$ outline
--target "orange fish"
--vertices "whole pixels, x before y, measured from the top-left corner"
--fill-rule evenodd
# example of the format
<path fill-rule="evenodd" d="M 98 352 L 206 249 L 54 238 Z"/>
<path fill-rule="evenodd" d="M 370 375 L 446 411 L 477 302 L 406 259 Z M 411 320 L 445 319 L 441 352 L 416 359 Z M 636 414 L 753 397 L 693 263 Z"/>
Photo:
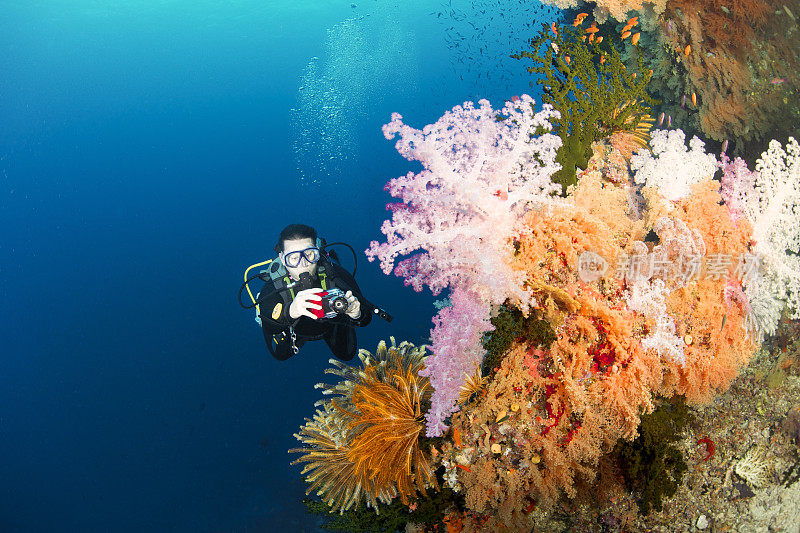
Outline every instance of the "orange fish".
<path fill-rule="evenodd" d="M 577 27 L 577 26 L 582 24 L 583 21 L 588 14 L 586 13 L 581 13 L 576 16 L 576 17 L 573 23 L 573 26 Z"/>
<path fill-rule="evenodd" d="M 637 45 L 639 41 L 640 37 L 640 33 L 638 32 L 634 34 L 631 41 L 633 45 Z"/>
<path fill-rule="evenodd" d="M 571 61 L 571 59 L 569 55 L 565 55 L 564 58 L 567 65 L 569 65 Z"/>
<path fill-rule="evenodd" d="M 691 46 L 689 45 L 688 44 L 685 48 L 684 52 L 685 56 L 688 56 L 691 52 Z"/>
<path fill-rule="evenodd" d="M 649 74 L 652 78 L 653 72 L 653 70 L 651 69 L 649 69 Z"/>
<path fill-rule="evenodd" d="M 627 23 L 628 25 L 635 26 L 638 22 L 638 16 L 636 16 L 631 18 L 630 18 Z"/>
<path fill-rule="evenodd" d="M 582 42 L 586 42 L 587 39 L 585 34 L 584 36 L 583 34 L 582 38 Z"/>
<path fill-rule="evenodd" d="M 606 61 L 606 57 L 605 55 L 601 55 L 600 59 L 600 63 L 602 64 Z"/>
<path fill-rule="evenodd" d="M 596 25 L 596 23 L 593 23 L 592 26 L 591 26 L 584 31 L 587 33 L 594 33 L 599 31 L 599 29 Z"/>
<path fill-rule="evenodd" d="M 602 36 L 598 36 L 596 40 L 596 43 L 599 44 L 602 42 L 603 38 Z"/>
<path fill-rule="evenodd" d="M 460 433 L 457 428 L 453 427 L 453 431 L 452 432 L 455 446 L 459 448 L 463 445 L 461 440 Z"/>
<path fill-rule="evenodd" d="M 593 33 L 589 35 L 588 42 L 593 42 L 595 38 L 595 34 Z"/>
<path fill-rule="evenodd" d="M 632 72 L 632 78 L 636 78 L 637 74 L 635 71 L 633 74 Z"/>
<path fill-rule="evenodd" d="M 621 37 L 623 40 L 630 36 L 631 34 L 631 32 L 629 31 L 625 31 L 622 35 Z"/>
<path fill-rule="evenodd" d="M 552 22 L 551 25 L 551 29 L 554 35 L 558 36 L 557 28 L 555 22 Z"/>
<path fill-rule="evenodd" d="M 696 94 L 694 91 L 691 96 L 691 100 L 693 105 L 696 106 L 697 104 L 697 99 Z"/>

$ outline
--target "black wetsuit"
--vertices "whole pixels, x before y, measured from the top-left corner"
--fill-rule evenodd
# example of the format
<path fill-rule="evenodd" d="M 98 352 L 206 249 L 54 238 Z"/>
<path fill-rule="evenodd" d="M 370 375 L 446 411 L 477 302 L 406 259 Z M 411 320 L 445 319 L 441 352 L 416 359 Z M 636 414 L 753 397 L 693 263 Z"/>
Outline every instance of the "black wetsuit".
<path fill-rule="evenodd" d="M 289 316 L 289 306 L 275 289 L 273 282 L 267 282 L 259 294 L 257 301 L 259 305 L 262 328 L 265 340 L 273 349 L 275 358 L 282 361 L 294 356 L 289 328 L 291 325 L 296 335 L 295 346 L 299 349 L 305 342 L 324 339 L 335 356 L 340 360 L 349 361 L 356 355 L 358 349 L 355 328 L 368 325 L 372 318 L 372 309 L 365 301 L 357 284 L 349 272 L 331 261 L 320 259 L 325 262 L 327 282 L 327 288 L 338 288 L 346 293 L 349 289 L 360 302 L 361 316 L 355 320 L 342 313 L 331 319 L 313 319 L 303 316 L 293 320 Z M 279 303 L 282 307 L 277 317 L 273 320 L 273 312 Z M 316 274 L 313 278 L 314 287 L 322 287 Z"/>

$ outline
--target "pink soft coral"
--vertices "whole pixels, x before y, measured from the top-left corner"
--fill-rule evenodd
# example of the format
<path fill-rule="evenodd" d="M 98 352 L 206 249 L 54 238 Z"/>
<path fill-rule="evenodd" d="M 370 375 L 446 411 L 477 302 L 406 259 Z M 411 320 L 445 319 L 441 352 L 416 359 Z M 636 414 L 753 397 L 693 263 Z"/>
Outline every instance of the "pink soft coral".
<path fill-rule="evenodd" d="M 388 140 L 400 135 L 395 148 L 407 159 L 421 162 L 424 170 L 391 180 L 385 189 L 402 202 L 387 205 L 393 218 L 384 222 L 380 230 L 387 236 L 387 243 L 372 241 L 366 253 L 369 260 L 379 259 L 386 275 L 393 271 L 418 292 L 427 285 L 435 295 L 450 287 L 453 306 L 441 310 L 432 329 L 433 354 L 426 362 L 425 375 L 429 376 L 434 389 L 431 409 L 427 414 L 428 436 L 439 436 L 446 429 L 445 420 L 454 411 L 465 373 L 471 375 L 484 356 L 480 335 L 492 328 L 489 320 L 490 304 L 501 304 L 508 298 L 531 305 L 531 295 L 523 290 L 522 274 L 510 267 L 510 259 L 514 253 L 512 238 L 523 214 L 532 207 L 546 205 L 559 190 L 549 177 L 561 167 L 554 160 L 561 138 L 550 133 L 550 119 L 559 115 L 548 105 L 536 114 L 532 98 L 524 95 L 506 102 L 504 109 L 494 111 L 487 100 L 480 100 L 477 109 L 470 101 L 455 107 L 433 124 L 418 130 L 403 123 L 401 115 L 395 113 L 383 131 Z M 399 256 L 419 251 L 415 254 L 395 263 Z"/>
<path fill-rule="evenodd" d="M 420 371 L 420 375 L 428 377 L 434 389 L 431 399 L 431 409 L 426 413 L 427 427 L 427 436 L 441 436 L 448 426 L 444 422 L 452 413 L 458 410 L 457 403 L 465 377 L 474 374 L 475 369 L 482 361 L 484 352 L 481 342 L 482 334 L 494 328 L 489 321 L 489 308 L 471 291 L 457 287 L 451 293 L 452 306 L 444 308 L 434 318 L 434 327 L 431 333 L 433 354 L 426 358 L 424 370 Z"/>
<path fill-rule="evenodd" d="M 523 213 L 536 204 L 544 203 L 559 188 L 550 181 L 550 176 L 561 167 L 554 160 L 561 138 L 552 134 L 549 119 L 559 115 L 548 105 L 535 114 L 533 99 L 523 94 L 499 111 L 492 109 L 488 101 L 482 99 L 476 109 L 470 101 L 447 112 L 435 123 L 418 130 L 403 123 L 401 114 L 393 113 L 391 122 L 382 129 L 388 140 L 400 135 L 395 147 L 405 158 L 421 162 L 424 170 L 391 180 L 385 188 L 401 203 L 389 204 L 393 219 L 383 222 L 381 229 L 388 239 L 385 243 L 371 242 L 366 254 L 369 260 L 380 260 L 382 271 L 404 277 L 406 283 L 419 292 L 426 284 L 436 296 L 446 287 L 461 283 L 493 303 L 501 296 L 503 300 L 511 293 L 522 299 L 521 284 L 507 264 L 506 258 L 512 253 L 510 238 L 513 228 Z M 411 254 L 415 254 L 395 264 L 398 256 Z M 531 136 L 538 130 L 544 133 L 539 136 Z"/>
<path fill-rule="evenodd" d="M 750 171 L 745 161 L 738 157 L 733 161 L 724 153 L 722 153 L 718 164 L 723 173 L 721 180 L 722 183 L 720 192 L 722 197 L 729 209 L 733 220 L 737 220 L 743 216 L 744 203 L 747 195 L 754 193 L 755 182 L 757 178 L 757 173 Z"/>

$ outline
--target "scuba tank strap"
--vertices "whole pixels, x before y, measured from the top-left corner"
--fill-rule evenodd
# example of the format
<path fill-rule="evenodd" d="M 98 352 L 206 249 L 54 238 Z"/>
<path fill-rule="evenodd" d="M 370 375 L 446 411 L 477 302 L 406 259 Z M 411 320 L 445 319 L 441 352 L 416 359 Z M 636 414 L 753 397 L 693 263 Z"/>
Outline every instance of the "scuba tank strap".
<path fill-rule="evenodd" d="M 322 263 L 318 263 L 317 271 L 317 275 L 320 281 L 321 287 L 324 291 L 328 290 L 327 283 L 327 275 L 325 267 Z"/>

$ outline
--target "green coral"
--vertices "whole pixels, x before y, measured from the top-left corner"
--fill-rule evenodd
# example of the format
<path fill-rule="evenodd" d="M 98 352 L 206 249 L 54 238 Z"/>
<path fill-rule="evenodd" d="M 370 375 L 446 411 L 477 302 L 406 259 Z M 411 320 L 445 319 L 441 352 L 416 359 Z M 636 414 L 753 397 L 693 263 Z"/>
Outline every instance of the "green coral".
<path fill-rule="evenodd" d="M 495 329 L 484 334 L 482 341 L 483 347 L 487 352 L 484 358 L 482 368 L 483 376 L 491 376 L 495 368 L 499 367 L 503 357 L 514 342 L 525 342 L 531 345 L 549 347 L 556 339 L 556 335 L 549 323 L 545 320 L 538 319 L 532 316 L 525 318 L 520 310 L 510 305 L 501 305 L 496 316 L 489 319 Z"/>
<path fill-rule="evenodd" d="M 586 168 L 592 153 L 591 144 L 617 130 L 634 131 L 657 102 L 650 97 L 645 88 L 652 77 L 637 52 L 637 72 L 627 70 L 619 52 L 609 38 L 602 43 L 584 41 L 581 28 L 557 27 L 557 36 L 545 25 L 539 36 L 531 41 L 531 50 L 510 56 L 518 59 L 525 58 L 533 60 L 536 65 L 526 68 L 528 72 L 538 76 L 536 83 L 544 87 L 542 100 L 560 112 L 560 118 L 553 121 L 556 131 L 563 141 L 555 159 L 563 166 L 553 177 L 553 181 L 562 185 L 562 192 L 566 193 L 567 186 L 577 184 L 576 167 Z"/>
<path fill-rule="evenodd" d="M 669 498 L 675 494 L 687 469 L 680 450 L 673 445 L 681 439 L 681 435 L 686 425 L 695 420 L 682 396 L 672 401 L 663 401 L 652 414 L 642 415 L 638 438 L 631 442 L 621 442 L 617 444 L 614 454 L 622 468 L 628 489 L 640 493 L 638 504 L 642 514 L 648 514 L 651 508 L 661 512 L 663 498 Z"/>

